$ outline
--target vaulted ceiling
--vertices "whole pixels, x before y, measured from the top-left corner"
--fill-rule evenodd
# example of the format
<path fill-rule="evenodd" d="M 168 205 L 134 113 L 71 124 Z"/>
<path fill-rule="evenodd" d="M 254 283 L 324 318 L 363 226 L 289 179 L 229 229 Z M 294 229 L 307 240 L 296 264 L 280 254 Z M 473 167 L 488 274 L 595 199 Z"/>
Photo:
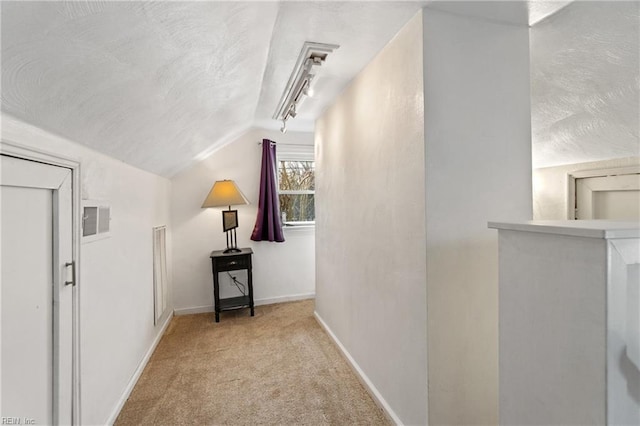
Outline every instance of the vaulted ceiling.
<path fill-rule="evenodd" d="M 313 120 L 322 110 L 424 4 L 417 2 L 158 2 L 59 1 L 53 2 L 10 2 L 2 1 L 2 110 L 22 120 L 157 174 L 169 176 L 252 126 L 275 128 L 281 124 L 271 119 L 304 42 L 309 41 L 340 44 L 340 48 L 327 60 L 316 81 L 317 99 L 307 99 L 301 112 L 289 125 L 289 129 L 313 131 Z"/>
<path fill-rule="evenodd" d="M 381 1 L 370 2 L 296 1 L 229 2 L 215 1 L 174 2 L 154 1 L 1 1 L 2 110 L 24 121 L 157 174 L 170 176 L 232 140 L 250 127 L 278 128 L 280 124 L 271 119 L 304 41 L 340 44 L 322 67 L 315 82 L 317 96 L 306 99 L 297 117 L 287 124 L 291 130 L 312 131 L 314 121 L 324 109 L 421 7 L 428 7 L 521 25 L 542 21 L 567 5 L 570 1 L 495 2 L 501 5 L 489 14 L 473 2 Z"/>

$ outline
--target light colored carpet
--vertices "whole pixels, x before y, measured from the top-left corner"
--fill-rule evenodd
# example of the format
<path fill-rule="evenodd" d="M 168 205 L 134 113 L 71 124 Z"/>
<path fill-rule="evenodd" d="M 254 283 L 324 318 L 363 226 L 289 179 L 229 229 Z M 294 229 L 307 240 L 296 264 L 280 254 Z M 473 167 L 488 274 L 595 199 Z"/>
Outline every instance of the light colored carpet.
<path fill-rule="evenodd" d="M 221 313 L 220 323 L 213 322 L 213 314 L 188 315 L 174 318 L 116 421 L 116 425 L 165 424 L 252 425 L 256 424 L 273 425 L 295 424 L 312 425 L 386 425 L 390 424 L 381 410 L 373 401 L 338 350 L 313 317 L 314 301 L 303 301 L 256 307 L 255 317 L 250 317 L 248 309 Z"/>

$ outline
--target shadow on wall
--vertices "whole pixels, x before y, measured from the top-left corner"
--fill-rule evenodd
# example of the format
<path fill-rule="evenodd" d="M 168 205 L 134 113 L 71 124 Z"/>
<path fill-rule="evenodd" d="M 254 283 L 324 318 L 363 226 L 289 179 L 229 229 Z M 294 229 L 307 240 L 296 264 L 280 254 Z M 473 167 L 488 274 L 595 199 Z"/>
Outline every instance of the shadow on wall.
<path fill-rule="evenodd" d="M 640 371 L 639 367 L 635 365 L 627 355 L 627 351 L 625 350 L 621 352 L 619 360 L 619 366 L 621 371 L 627 382 L 627 390 L 632 399 L 640 406 Z"/>

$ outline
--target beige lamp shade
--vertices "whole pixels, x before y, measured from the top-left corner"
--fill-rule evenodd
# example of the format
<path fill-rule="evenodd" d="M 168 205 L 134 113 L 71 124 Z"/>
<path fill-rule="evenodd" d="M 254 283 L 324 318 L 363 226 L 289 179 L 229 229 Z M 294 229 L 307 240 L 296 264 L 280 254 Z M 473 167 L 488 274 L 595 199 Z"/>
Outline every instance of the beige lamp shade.
<path fill-rule="evenodd" d="M 203 203 L 202 208 L 216 207 L 249 204 L 248 200 L 246 198 L 241 192 L 233 180 L 223 180 L 221 181 L 216 181 L 210 191 Z"/>

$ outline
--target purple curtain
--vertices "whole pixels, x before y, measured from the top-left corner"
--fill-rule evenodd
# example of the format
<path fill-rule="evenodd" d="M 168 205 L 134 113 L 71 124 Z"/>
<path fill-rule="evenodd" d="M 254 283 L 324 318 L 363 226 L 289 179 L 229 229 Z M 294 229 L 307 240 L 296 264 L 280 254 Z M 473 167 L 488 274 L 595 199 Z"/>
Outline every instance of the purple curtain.
<path fill-rule="evenodd" d="M 285 241 L 282 229 L 279 202 L 277 188 L 276 165 L 276 143 L 267 139 L 263 139 L 262 146 L 262 164 L 258 212 L 256 221 L 253 232 L 251 236 L 251 240 L 258 241 L 270 241 L 283 242 Z"/>

